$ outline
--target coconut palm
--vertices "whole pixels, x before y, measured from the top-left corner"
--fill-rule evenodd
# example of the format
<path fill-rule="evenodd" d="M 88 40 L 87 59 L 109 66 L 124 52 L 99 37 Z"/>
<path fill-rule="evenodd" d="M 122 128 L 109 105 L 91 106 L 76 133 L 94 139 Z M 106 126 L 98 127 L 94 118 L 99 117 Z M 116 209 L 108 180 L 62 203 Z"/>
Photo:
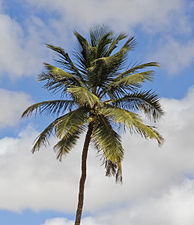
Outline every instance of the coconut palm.
<path fill-rule="evenodd" d="M 60 161 L 63 155 L 68 154 L 73 148 L 83 132 L 86 132 L 85 140 L 82 153 L 81 170 L 81 176 L 79 186 L 78 204 L 76 214 L 75 225 L 80 225 L 83 206 L 84 196 L 84 188 L 86 177 L 86 166 L 89 144 L 92 142 L 102 157 L 107 176 L 115 176 L 116 180 L 122 182 L 122 163 L 124 151 L 121 142 L 121 130 L 117 128 L 127 128 L 133 133 L 138 133 L 147 139 L 156 139 L 159 145 L 161 144 L 163 139 L 154 127 L 145 124 L 141 117 L 143 113 L 151 120 L 158 120 L 163 113 L 158 97 L 155 93 L 150 90 L 142 90 L 142 84 L 146 81 L 151 81 L 153 78 L 153 70 L 146 68 L 159 67 L 158 63 L 152 62 L 125 67 L 127 54 L 134 47 L 135 39 L 123 33 L 116 36 L 110 31 L 104 28 L 96 28 L 90 30 L 88 40 L 75 31 L 74 33 L 79 45 L 78 49 L 74 52 L 72 57 L 61 48 L 48 44 L 46 45 L 58 55 L 57 62 L 59 67 L 46 63 L 44 63 L 46 71 L 39 76 L 39 81 L 44 81 L 44 87 L 49 91 L 57 92 L 60 91 L 62 95 L 59 100 L 44 101 L 33 105 L 26 109 L 21 117 L 29 116 L 33 113 L 47 113 L 57 115 L 57 118 L 47 126 L 37 138 L 32 150 L 33 153 L 44 145 L 48 143 L 48 138 L 54 133 L 59 140 L 54 147 L 57 153 L 57 157 Z"/>

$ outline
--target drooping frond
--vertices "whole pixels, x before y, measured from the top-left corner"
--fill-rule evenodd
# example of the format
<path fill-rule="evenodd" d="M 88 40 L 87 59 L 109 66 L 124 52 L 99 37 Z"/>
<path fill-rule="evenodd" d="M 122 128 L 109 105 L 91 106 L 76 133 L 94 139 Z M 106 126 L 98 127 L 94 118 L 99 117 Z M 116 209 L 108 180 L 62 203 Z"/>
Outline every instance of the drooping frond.
<path fill-rule="evenodd" d="M 41 113 L 45 112 L 49 114 L 54 114 L 65 113 L 65 112 L 67 109 L 71 111 L 72 108 L 75 104 L 75 102 L 71 100 L 54 100 L 52 101 L 45 101 L 34 104 L 27 108 L 23 113 L 21 117 L 26 117 L 31 116 L 31 115 L 33 112 L 43 114 Z"/>
<path fill-rule="evenodd" d="M 123 149 L 121 143 L 120 137 L 113 129 L 108 119 L 103 115 L 99 115 L 94 126 L 94 130 L 93 132 L 92 139 L 96 146 L 98 150 L 102 151 L 105 162 L 105 167 L 107 170 L 107 175 L 116 175 L 117 180 L 118 179 L 122 179 L 121 168 L 121 162 L 123 158 Z"/>
<path fill-rule="evenodd" d="M 116 178 L 116 182 L 118 182 L 122 183 L 122 167 L 121 163 L 116 164 L 109 160 L 104 160 L 104 163 L 106 171 L 106 176 L 114 176 Z"/>
<path fill-rule="evenodd" d="M 102 105 L 102 103 L 98 97 L 87 89 L 86 87 L 70 87 L 72 88 L 68 88 L 68 92 L 72 93 L 72 94 L 77 100 L 80 104 L 81 105 L 86 105 L 88 104 L 92 109 L 95 104 Z"/>
<path fill-rule="evenodd" d="M 55 130 L 57 137 L 61 138 L 68 133 L 70 135 L 76 133 L 78 129 L 79 128 L 87 123 L 88 117 L 89 117 L 88 113 L 89 109 L 85 107 L 79 107 L 79 108 L 72 111 L 64 115 L 63 118 L 58 121 L 55 127 Z"/>
<path fill-rule="evenodd" d="M 83 130 L 82 126 L 78 126 L 76 131 L 74 127 L 73 131 L 74 129 L 74 132 L 67 132 L 62 138 L 54 147 L 54 149 L 57 153 L 57 159 L 62 160 L 62 156 L 68 154 L 76 144 L 78 139 L 79 139 L 81 134 Z"/>
<path fill-rule="evenodd" d="M 138 114 L 131 112 L 127 110 L 116 107 L 113 107 L 109 105 L 106 106 L 101 109 L 99 109 L 99 113 L 102 113 L 104 116 L 108 116 L 112 118 L 116 123 L 122 123 L 132 131 L 138 132 L 140 134 L 147 139 L 156 139 L 159 145 L 161 145 L 163 141 L 163 139 L 158 132 L 151 127 L 147 125 L 145 125 L 139 117 Z"/>
<path fill-rule="evenodd" d="M 163 142 L 164 140 L 163 138 L 156 129 L 153 128 L 155 127 L 152 127 L 143 123 L 144 122 L 139 121 L 135 121 L 134 125 L 134 129 L 145 138 L 148 139 L 156 139 L 158 143 L 159 147 Z"/>
<path fill-rule="evenodd" d="M 48 139 L 51 135 L 56 125 L 59 120 L 63 119 L 63 116 L 62 116 L 58 118 L 51 123 L 50 124 L 49 126 L 45 128 L 37 138 L 33 147 L 32 150 L 33 154 L 36 150 L 39 150 L 42 145 L 46 145 L 48 143 Z"/>
<path fill-rule="evenodd" d="M 113 105 L 118 106 L 124 109 L 131 110 L 143 110 L 143 111 L 149 119 L 154 119 L 154 121 L 159 119 L 164 113 L 159 102 L 158 96 L 150 90 L 148 91 L 141 91 L 125 95 L 124 97 L 116 99 L 111 102 Z"/>

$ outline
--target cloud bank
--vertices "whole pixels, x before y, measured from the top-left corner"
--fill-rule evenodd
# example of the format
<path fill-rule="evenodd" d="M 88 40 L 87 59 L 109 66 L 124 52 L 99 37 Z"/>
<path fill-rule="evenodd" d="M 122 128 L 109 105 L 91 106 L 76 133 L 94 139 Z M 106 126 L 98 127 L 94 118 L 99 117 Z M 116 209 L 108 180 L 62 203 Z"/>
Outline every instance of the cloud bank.
<path fill-rule="evenodd" d="M 91 25 L 96 24 L 101 24 L 105 23 L 117 28 L 118 29 L 123 29 L 128 30 L 129 28 L 133 28 L 138 25 L 142 26 L 146 29 L 153 29 L 156 31 L 170 29 L 172 28 L 172 23 L 176 22 L 180 24 L 184 23 L 184 30 L 186 26 L 190 26 L 188 20 L 185 15 L 185 6 L 186 2 L 183 0 L 173 0 L 169 1 L 149 0 L 142 1 L 138 0 L 131 0 L 133 1 L 123 0 L 119 1 L 113 0 L 111 2 L 108 0 L 101 1 L 89 0 L 84 0 L 81 2 L 77 0 L 64 0 L 66 1 L 56 0 L 54 5 L 52 0 L 23 0 L 34 6 L 36 9 L 41 7 L 44 8 L 45 6 L 51 11 L 55 11 L 59 12 L 64 21 L 71 26 L 77 26 L 83 29 L 88 29 Z"/>
<path fill-rule="evenodd" d="M 82 221 L 81 225 L 110 225 L 108 224 L 116 225 L 120 224 L 127 225 L 143 225 L 147 224 L 154 225 L 154 224 L 161 225 L 192 225 L 194 221 L 194 216 L 193 212 L 194 208 L 194 180 L 186 180 L 181 184 L 176 186 L 172 186 L 168 191 L 164 193 L 159 196 L 152 196 L 143 199 L 137 203 L 126 206 L 116 211 L 111 212 L 101 213 L 92 217 L 85 217 Z M 73 225 L 74 221 L 63 218 L 54 218 L 46 221 L 43 225 Z"/>

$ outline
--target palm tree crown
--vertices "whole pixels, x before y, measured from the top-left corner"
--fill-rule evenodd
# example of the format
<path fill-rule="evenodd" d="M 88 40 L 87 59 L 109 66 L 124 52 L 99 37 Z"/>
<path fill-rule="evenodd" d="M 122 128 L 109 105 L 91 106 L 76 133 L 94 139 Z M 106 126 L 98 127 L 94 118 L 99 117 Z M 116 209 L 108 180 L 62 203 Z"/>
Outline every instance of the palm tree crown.
<path fill-rule="evenodd" d="M 152 62 L 136 65 L 125 69 L 127 53 L 134 47 L 135 41 L 134 37 L 129 37 L 123 33 L 116 36 L 110 31 L 104 28 L 97 28 L 90 31 L 88 40 L 75 31 L 74 34 L 79 44 L 78 50 L 73 53 L 73 61 L 70 57 L 62 48 L 47 44 L 47 47 L 56 52 L 58 56 L 57 62 L 59 67 L 44 63 L 46 71 L 39 76 L 39 80 L 44 82 L 44 87 L 50 91 L 61 91 L 63 98 L 59 100 L 45 101 L 35 104 L 26 109 L 22 117 L 31 115 L 32 112 L 42 113 L 48 112 L 59 116 L 47 127 L 42 132 L 37 139 L 32 150 L 33 152 L 39 149 L 42 145 L 46 144 L 50 135 L 54 132 L 59 139 L 58 143 L 53 147 L 57 152 L 57 157 L 60 161 L 63 156 L 70 152 L 83 132 L 87 131 L 87 149 L 91 140 L 97 149 L 103 156 L 106 174 L 115 176 L 117 181 L 122 181 L 122 169 L 121 164 L 124 152 L 121 142 L 121 138 L 117 130 L 118 126 L 122 126 L 140 134 L 147 139 L 156 139 L 160 145 L 163 139 L 157 131 L 152 127 L 144 123 L 140 115 L 143 111 L 151 120 L 157 120 L 163 114 L 158 97 L 155 93 L 150 90 L 142 90 L 142 83 L 153 80 L 153 70 L 146 68 L 159 67 L 158 63 Z"/>

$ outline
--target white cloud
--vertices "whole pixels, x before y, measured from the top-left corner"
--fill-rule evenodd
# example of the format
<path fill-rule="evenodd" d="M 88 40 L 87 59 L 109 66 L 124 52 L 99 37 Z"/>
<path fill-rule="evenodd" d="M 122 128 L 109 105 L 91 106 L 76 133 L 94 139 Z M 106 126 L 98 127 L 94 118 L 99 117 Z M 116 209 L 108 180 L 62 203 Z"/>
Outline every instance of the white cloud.
<path fill-rule="evenodd" d="M 56 10 L 61 13 L 61 15 L 64 19 L 68 25 L 85 29 L 89 27 L 94 24 L 108 24 L 117 29 L 129 30 L 129 28 L 133 28 L 138 25 L 142 25 L 146 29 L 157 31 L 162 30 L 166 31 L 173 28 L 172 24 L 174 23 L 179 24 L 179 32 L 182 27 L 181 32 L 186 31 L 186 26 L 188 32 L 190 25 L 184 11 L 186 3 L 184 0 L 172 0 L 170 1 L 166 0 L 162 1 L 156 0 L 131 0 L 133 1 L 124 0 L 118 1 L 114 0 L 110 1 L 108 0 L 102 1 L 88 0 L 84 0 L 80 2 L 79 0 L 56 0 L 54 5 L 52 0 L 25 0 L 23 1 L 28 2 L 37 7 L 46 7 L 51 10 Z M 184 26 L 180 26 L 184 22 Z"/>
<path fill-rule="evenodd" d="M 194 63 L 194 40 L 190 40 L 186 43 L 182 43 L 172 38 L 169 38 L 164 44 L 164 41 L 161 43 L 159 48 L 154 55 L 154 56 L 161 64 L 163 66 L 168 70 L 169 74 L 174 75 L 179 74 L 186 68 Z"/>
<path fill-rule="evenodd" d="M 46 24 L 43 19 L 38 17 L 32 13 L 33 10 L 29 7 L 23 8 L 29 16 L 24 19 L 22 23 L 13 18 L 6 14 L 4 8 L 0 5 L 0 34 L 1 32 L 0 41 L 0 76 L 8 76 L 13 79 L 17 79 L 26 76 L 37 76 L 41 72 L 43 67 L 42 64 L 45 61 L 49 60 L 51 57 L 51 52 L 45 47 L 45 43 L 49 43 L 59 45 L 66 44 L 68 47 L 71 38 L 67 38 L 66 32 L 64 32 L 64 25 L 61 21 L 57 21 L 54 17 L 48 17 Z M 9 7 L 9 3 L 5 2 L 4 3 L 8 9 Z M 22 4 L 22 1 L 19 2 Z"/>
<path fill-rule="evenodd" d="M 40 72 L 40 68 L 42 67 L 42 59 L 44 55 L 44 52 L 41 47 L 43 47 L 41 38 L 41 36 L 38 32 L 38 24 L 34 25 L 31 17 L 31 27 L 28 28 L 28 35 L 26 35 L 23 29 L 19 23 L 12 19 L 8 16 L 2 13 L 0 16 L 0 34 L 1 32 L 0 41 L 0 75 L 4 75 L 7 73 L 11 78 L 15 78 L 24 76 L 35 75 Z"/>
<path fill-rule="evenodd" d="M 30 96 L 29 96 L 26 94 L 21 92 L 9 91 L 5 89 L 0 89 L 0 129 L 8 126 L 12 126 L 17 124 L 20 120 L 21 114 L 25 109 L 25 108 L 31 104 Z"/>
<path fill-rule="evenodd" d="M 188 225 L 192 225 L 194 222 L 194 213 L 193 215 L 194 207 L 194 181 L 189 181 L 189 180 L 178 186 L 174 186 L 170 188 L 168 192 L 159 197 L 153 197 L 147 200 L 142 202 L 133 208 L 133 206 L 129 211 L 129 218 L 130 224 L 135 224 L 142 225 L 146 224 L 155 225 L 153 224 L 161 225 L 165 224 L 166 225 L 181 225 L 183 224 Z M 127 224 L 127 222 L 123 224 Z"/>
<path fill-rule="evenodd" d="M 168 191 L 160 195 L 144 198 L 139 201 L 132 204 L 130 203 L 119 209 L 105 212 L 97 214 L 93 217 L 86 217 L 82 219 L 82 225 L 110 225 L 108 224 L 116 225 L 120 224 L 125 225 L 143 225 L 147 224 L 152 225 L 158 224 L 156 225 L 193 225 L 194 221 L 194 213 L 193 215 L 194 207 L 194 180 L 185 180 L 182 184 L 175 186 L 170 187 Z M 63 218 L 54 218 L 46 221 L 43 225 L 73 225 L 75 222 Z"/>

